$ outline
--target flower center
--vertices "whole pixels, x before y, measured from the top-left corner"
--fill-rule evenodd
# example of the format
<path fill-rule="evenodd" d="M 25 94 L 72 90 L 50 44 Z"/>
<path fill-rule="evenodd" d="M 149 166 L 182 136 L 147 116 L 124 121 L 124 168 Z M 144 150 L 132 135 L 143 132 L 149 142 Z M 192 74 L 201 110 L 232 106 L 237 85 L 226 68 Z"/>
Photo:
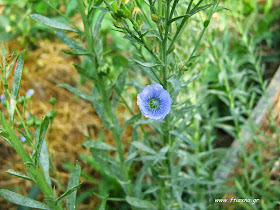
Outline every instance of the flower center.
<path fill-rule="evenodd" d="M 150 99 L 149 104 L 150 109 L 157 109 L 159 105 L 159 101 L 155 99 Z"/>

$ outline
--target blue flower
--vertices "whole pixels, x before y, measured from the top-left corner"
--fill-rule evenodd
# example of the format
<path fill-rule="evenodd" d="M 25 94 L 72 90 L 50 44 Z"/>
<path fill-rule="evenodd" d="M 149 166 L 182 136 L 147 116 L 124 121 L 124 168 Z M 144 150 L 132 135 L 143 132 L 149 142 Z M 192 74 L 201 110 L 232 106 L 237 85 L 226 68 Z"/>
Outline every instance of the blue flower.
<path fill-rule="evenodd" d="M 0 102 L 4 102 L 5 100 L 5 96 L 2 94 L 0 97 Z"/>
<path fill-rule="evenodd" d="M 20 135 L 20 137 L 23 143 L 24 141 L 25 143 L 26 139 L 23 135 Z"/>
<path fill-rule="evenodd" d="M 29 89 L 26 94 L 27 97 L 30 98 L 33 96 L 34 92 L 34 90 L 33 89 Z"/>
<path fill-rule="evenodd" d="M 171 110 L 172 100 L 169 93 L 164 89 L 163 89 L 162 85 L 158 84 L 154 84 L 147 86 L 141 93 L 137 95 L 137 103 L 143 115 L 148 118 L 160 121 L 162 121 L 165 117 L 170 111 Z"/>

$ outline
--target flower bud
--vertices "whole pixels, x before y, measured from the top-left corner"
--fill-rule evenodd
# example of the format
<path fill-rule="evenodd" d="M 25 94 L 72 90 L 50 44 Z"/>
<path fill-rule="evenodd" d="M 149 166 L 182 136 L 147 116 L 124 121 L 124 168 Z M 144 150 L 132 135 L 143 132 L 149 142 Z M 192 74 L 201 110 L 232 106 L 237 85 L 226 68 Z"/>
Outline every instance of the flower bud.
<path fill-rule="evenodd" d="M 159 21 L 159 17 L 157 15 L 153 14 L 151 14 L 152 19 L 154 22 L 158 22 Z"/>
<path fill-rule="evenodd" d="M 33 89 L 29 89 L 26 94 L 27 99 L 28 98 L 31 98 L 34 94 L 34 90 Z"/>
<path fill-rule="evenodd" d="M 49 101 L 51 105 L 52 103 L 53 107 L 56 103 L 57 102 L 56 98 L 52 97 L 51 97 Z"/>
<path fill-rule="evenodd" d="M 25 100 L 24 97 L 21 97 L 17 100 L 19 104 L 23 105 Z"/>

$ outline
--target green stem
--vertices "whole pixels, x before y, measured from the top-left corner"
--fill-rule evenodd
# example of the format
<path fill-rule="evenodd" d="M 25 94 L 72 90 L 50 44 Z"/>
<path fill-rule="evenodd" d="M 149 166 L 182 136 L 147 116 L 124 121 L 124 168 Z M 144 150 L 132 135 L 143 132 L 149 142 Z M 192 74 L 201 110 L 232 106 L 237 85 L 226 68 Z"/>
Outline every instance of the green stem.
<path fill-rule="evenodd" d="M 124 181 L 127 182 L 129 181 L 128 170 L 126 166 L 125 160 L 123 152 L 122 143 L 120 136 L 120 133 L 117 131 L 121 130 L 118 128 L 119 126 L 115 121 L 113 116 L 114 116 L 110 102 L 106 92 L 105 84 L 102 78 L 98 74 L 98 85 L 100 88 L 102 99 L 107 117 L 112 125 L 110 128 L 111 132 L 112 131 L 117 148 L 117 152 L 119 156 L 120 160 L 120 168 L 122 172 Z M 129 183 L 128 192 L 130 196 L 131 194 L 131 186 Z"/>
<path fill-rule="evenodd" d="M 177 29 L 173 39 L 172 39 L 171 43 L 168 48 L 168 52 L 167 50 L 168 53 L 172 51 L 171 50 L 180 33 L 181 33 L 181 31 L 183 28 L 186 22 L 190 16 L 185 16 L 181 22 L 178 28 Z M 191 0 L 191 2 L 189 4 L 186 14 L 189 13 L 193 0 Z M 198 4 L 200 4 L 199 2 Z"/>
<path fill-rule="evenodd" d="M 84 27 L 84 31 L 86 39 L 88 46 L 89 51 L 92 53 L 94 53 L 93 43 L 91 29 L 90 31 L 89 25 L 87 19 L 87 17 L 85 13 L 85 9 L 84 5 L 83 0 L 78 0 L 78 4 Z"/>

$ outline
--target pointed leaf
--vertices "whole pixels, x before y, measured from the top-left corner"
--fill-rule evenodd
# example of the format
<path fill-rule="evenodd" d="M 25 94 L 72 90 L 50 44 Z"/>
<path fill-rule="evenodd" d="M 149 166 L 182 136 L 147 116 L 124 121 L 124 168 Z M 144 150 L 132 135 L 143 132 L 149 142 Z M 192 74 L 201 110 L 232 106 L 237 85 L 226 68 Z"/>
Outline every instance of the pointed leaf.
<path fill-rule="evenodd" d="M 62 87 L 73 93 L 78 96 L 88 101 L 93 102 L 94 102 L 93 96 L 91 96 L 85 93 L 80 90 L 78 90 L 78 89 L 67 84 L 60 84 L 57 86 Z"/>
<path fill-rule="evenodd" d="M 105 210 L 106 208 L 106 204 L 107 198 L 106 196 L 103 200 L 102 198 L 102 202 L 99 208 L 99 210 Z"/>
<path fill-rule="evenodd" d="M 126 196 L 126 199 L 127 203 L 128 203 L 132 206 L 139 208 L 150 209 L 155 209 L 156 207 L 153 202 L 145 200 L 143 200 L 133 197 Z"/>
<path fill-rule="evenodd" d="M 81 173 L 81 168 L 79 163 L 77 161 L 75 169 L 72 172 L 70 176 L 69 182 L 68 183 L 67 190 L 69 190 L 79 184 L 79 180 Z M 68 210 L 72 210 L 76 209 L 75 205 L 76 201 L 76 195 L 77 191 L 73 191 L 67 198 L 66 201 L 66 205 Z"/>
<path fill-rule="evenodd" d="M 142 66 L 146 67 L 151 68 L 151 67 L 160 66 L 160 64 L 157 64 L 149 62 L 144 62 L 138 59 L 133 59 L 136 63 Z"/>
<path fill-rule="evenodd" d="M 118 77 L 118 78 L 115 85 L 114 84 L 113 88 L 116 92 L 116 94 L 114 94 L 114 101 L 113 108 L 116 109 L 118 104 L 118 102 L 121 96 L 125 86 L 126 82 L 127 72 L 126 68 L 123 70 L 122 71 Z"/>
<path fill-rule="evenodd" d="M 104 150 L 114 150 L 115 152 L 116 148 L 106 143 L 102 142 L 98 140 L 90 140 L 86 142 L 83 145 L 83 146 L 95 149 Z"/>
<path fill-rule="evenodd" d="M 9 171 L 5 171 L 8 173 L 15 176 L 25 179 L 31 181 L 33 181 L 29 176 L 25 175 L 11 169 L 7 170 Z"/>
<path fill-rule="evenodd" d="M 76 42 L 69 37 L 62 31 L 57 31 L 56 34 L 59 39 L 63 42 L 71 49 L 77 53 L 85 53 L 87 52 L 83 47 L 82 45 Z"/>
<path fill-rule="evenodd" d="M 130 41 L 138 43 L 138 44 L 143 45 L 143 44 L 140 40 L 133 37 L 129 35 L 127 35 L 122 38 L 124 38 L 130 40 Z"/>
<path fill-rule="evenodd" d="M 97 34 L 100 30 L 101 24 L 105 16 L 105 14 L 108 12 L 102 11 L 99 15 L 99 16 L 96 21 L 95 24 L 94 29 L 92 35 L 95 40 L 97 38 Z"/>
<path fill-rule="evenodd" d="M 74 64 L 74 66 L 80 74 L 86 77 L 87 78 L 95 81 L 97 79 L 93 76 L 95 75 L 93 75 L 86 69 L 78 65 Z"/>
<path fill-rule="evenodd" d="M 22 74 L 24 61 L 24 52 L 26 51 L 22 51 L 17 61 L 17 64 L 14 72 L 13 81 L 11 96 L 10 103 L 10 111 L 11 121 L 13 121 L 14 113 L 16 105 L 16 101 L 18 94 L 21 81 Z"/>
<path fill-rule="evenodd" d="M 60 202 L 61 200 L 62 202 L 62 199 L 68 196 L 79 189 L 80 188 L 82 184 L 81 183 L 73 187 L 68 190 L 58 198 L 56 199 L 56 203 Z"/>
<path fill-rule="evenodd" d="M 179 131 L 174 130 L 169 132 L 171 133 L 169 134 L 171 134 L 178 137 L 180 139 L 186 143 L 193 147 L 195 146 L 193 142 L 185 135 L 182 133 L 177 132 Z"/>
<path fill-rule="evenodd" d="M 36 149 L 34 154 L 35 162 L 35 166 L 36 164 L 36 167 L 39 162 L 41 152 L 43 145 L 43 144 L 47 130 L 47 129 L 49 125 L 49 118 L 47 117 L 46 116 L 40 126 L 39 134 L 37 137 L 36 135 L 35 144 Z"/>
<path fill-rule="evenodd" d="M 77 30 L 76 29 L 69 26 L 65 24 L 49 18 L 42 15 L 36 14 L 29 14 L 28 16 L 33 19 L 45 25 L 55 28 L 65 30 L 74 31 L 72 32 L 77 32 Z"/>
<path fill-rule="evenodd" d="M 49 172 L 50 163 L 49 162 L 49 154 L 47 146 L 47 145 L 45 137 L 43 140 L 42 147 L 39 159 L 42 166 L 43 171 L 47 180 L 48 185 L 51 186 L 51 180 Z"/>
<path fill-rule="evenodd" d="M 131 144 L 140 150 L 144 151 L 148 153 L 153 154 L 155 155 L 156 153 L 154 150 L 148 147 L 142 143 L 138 141 L 134 142 L 131 143 Z"/>
<path fill-rule="evenodd" d="M 0 189 L 0 196 L 9 201 L 18 205 L 24 206 L 32 208 L 43 209 L 50 209 L 46 205 L 40 202 L 24 196 L 14 192 L 4 189 Z"/>

